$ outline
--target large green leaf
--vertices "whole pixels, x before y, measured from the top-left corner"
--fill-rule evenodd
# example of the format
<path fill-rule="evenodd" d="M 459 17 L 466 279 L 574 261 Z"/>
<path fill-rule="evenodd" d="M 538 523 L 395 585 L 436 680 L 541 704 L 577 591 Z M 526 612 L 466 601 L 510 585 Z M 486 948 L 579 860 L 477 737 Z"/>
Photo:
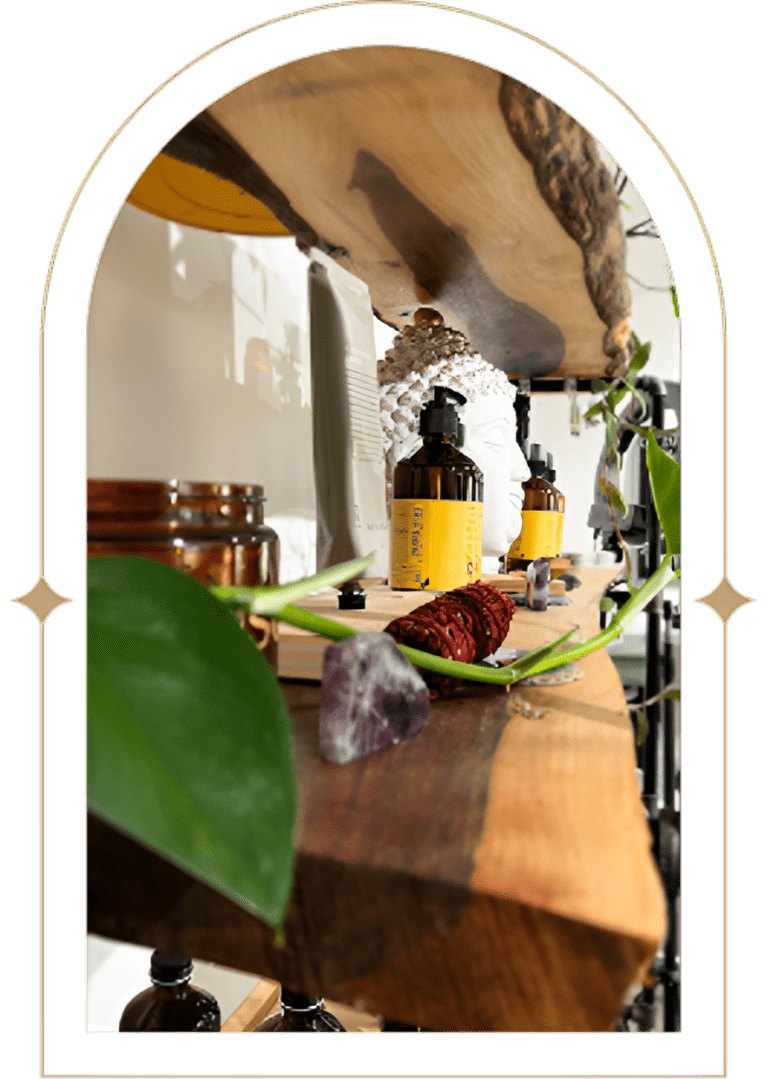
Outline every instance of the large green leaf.
<path fill-rule="evenodd" d="M 680 465 L 659 446 L 652 431 L 647 430 L 646 461 L 656 510 L 666 542 L 668 556 L 680 554 Z"/>
<path fill-rule="evenodd" d="M 284 702 L 274 675 L 263 655 L 223 604 L 193 579 L 162 563 L 131 557 L 92 559 L 88 565 L 88 799 L 91 810 L 190 873 L 202 879 L 277 928 L 282 924 L 291 888 L 296 797 L 291 738 Z"/>

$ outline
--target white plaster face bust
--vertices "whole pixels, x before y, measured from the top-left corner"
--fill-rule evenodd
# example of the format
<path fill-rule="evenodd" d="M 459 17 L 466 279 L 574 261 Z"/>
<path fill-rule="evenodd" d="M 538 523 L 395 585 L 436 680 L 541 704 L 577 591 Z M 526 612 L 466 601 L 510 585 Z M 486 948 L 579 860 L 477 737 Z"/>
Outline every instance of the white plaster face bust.
<path fill-rule="evenodd" d="M 443 385 L 459 391 L 467 397 L 467 403 L 457 409 L 465 430 L 463 451 L 483 472 L 484 497 L 482 556 L 488 558 L 504 557 L 521 530 L 522 482 L 530 478 L 530 471 L 516 439 L 516 418 L 513 406 L 516 391 L 504 374 L 481 358 L 461 334 L 443 326 L 438 319 L 419 323 L 401 337 L 379 365 L 380 396 L 388 494 L 391 498 L 393 470 L 399 461 L 412 455 L 422 443 L 418 430 L 418 416 L 423 405 L 433 397 L 433 387 Z"/>
<path fill-rule="evenodd" d="M 521 511 L 524 498 L 522 482 L 530 478 L 530 471 L 523 453 L 516 440 L 516 419 L 512 401 L 508 396 L 487 394 L 472 398 L 460 409 L 461 419 L 465 427 L 465 439 L 462 451 L 482 470 L 484 481 L 483 537 L 482 553 L 484 557 L 504 557 L 520 533 L 522 525 Z"/>

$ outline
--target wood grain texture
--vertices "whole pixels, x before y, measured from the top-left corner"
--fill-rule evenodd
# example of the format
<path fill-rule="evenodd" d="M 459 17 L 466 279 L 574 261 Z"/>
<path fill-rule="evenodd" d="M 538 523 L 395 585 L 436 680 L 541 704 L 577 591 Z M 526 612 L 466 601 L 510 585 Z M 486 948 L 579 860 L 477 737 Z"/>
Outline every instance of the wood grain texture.
<path fill-rule="evenodd" d="M 343 767 L 318 758 L 318 685 L 283 684 L 294 740 L 299 796 L 294 887 L 285 929 L 286 947 L 276 948 L 269 928 L 218 893 L 92 818 L 89 825 L 89 930 L 262 973 L 283 983 L 428 1030 L 610 1030 L 626 996 L 652 959 L 665 930 L 664 901 L 636 783 L 634 745 L 621 685 L 604 651 L 580 660 L 584 678 L 568 685 L 503 691 L 474 687 L 433 705 L 430 723 L 418 737 Z M 518 609 L 508 640 L 515 647 L 532 647 L 577 622 L 585 635 L 595 631 L 598 599 L 616 569 L 580 569 L 582 602 L 542 613 Z M 519 715 L 514 706 L 517 694 L 547 710 L 538 720 Z"/>
<path fill-rule="evenodd" d="M 252 1032 L 262 1021 L 280 1010 L 280 1001 L 281 985 L 271 979 L 261 977 L 257 985 L 221 1026 L 220 1030 L 227 1033 Z M 340 1021 L 347 1032 L 380 1032 L 381 1027 L 375 1016 L 333 1000 L 325 1000 L 325 1008 Z"/>
<path fill-rule="evenodd" d="M 294 209 L 288 200 L 262 169 L 209 113 L 203 112 L 186 125 L 163 147 L 162 154 L 186 164 L 201 168 L 223 180 L 230 181 L 271 209 L 279 221 L 307 248 L 314 246 L 325 246 L 319 237 Z"/>
<path fill-rule="evenodd" d="M 333 257 L 368 284 L 377 315 L 398 329 L 409 323 L 415 308 L 428 302 L 439 309 L 447 323 L 463 331 L 485 358 L 511 375 L 602 375 L 609 361 L 603 350 L 607 327 L 596 308 L 597 286 L 587 289 L 583 251 L 539 191 L 532 164 L 513 139 L 499 101 L 501 74 L 460 58 L 419 49 L 366 46 L 299 60 L 248 82 L 215 103 L 206 111 L 280 191 L 282 199 L 333 251 Z M 623 273 L 623 248 L 613 253 Z M 281 206 L 265 202 L 281 220 Z"/>
<path fill-rule="evenodd" d="M 281 989 L 280 983 L 270 979 L 261 978 L 259 982 L 249 994 L 221 1026 L 220 1032 L 232 1033 L 239 1032 L 252 1032 L 266 1018 L 279 1009 L 279 1000 Z"/>
<path fill-rule="evenodd" d="M 545 201 L 567 232 L 582 250 L 586 286 L 599 315 L 608 327 L 604 340 L 604 351 L 610 359 L 606 373 L 614 376 L 626 374 L 631 356 L 631 328 L 628 321 L 631 305 L 631 296 L 625 273 L 625 236 L 619 213 L 619 200 L 610 176 L 602 163 L 594 138 L 560 107 L 518 80 L 502 74 L 500 89 L 500 105 L 509 130 L 517 146 L 532 165 L 537 186 Z"/>

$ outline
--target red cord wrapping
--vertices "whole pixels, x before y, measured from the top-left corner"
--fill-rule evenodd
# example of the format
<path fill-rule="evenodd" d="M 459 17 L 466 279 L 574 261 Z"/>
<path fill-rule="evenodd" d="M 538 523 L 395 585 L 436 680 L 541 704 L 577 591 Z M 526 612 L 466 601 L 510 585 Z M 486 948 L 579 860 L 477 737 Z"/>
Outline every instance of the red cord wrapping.
<path fill-rule="evenodd" d="M 500 648 L 507 634 L 516 607 L 510 596 L 491 585 L 477 582 L 450 591 L 420 606 L 409 614 L 393 620 L 385 629 L 399 643 L 424 652 L 466 663 L 473 663 L 485 658 Z M 421 671 L 429 686 L 445 692 L 462 684 L 462 680 L 449 678 L 426 671 Z"/>

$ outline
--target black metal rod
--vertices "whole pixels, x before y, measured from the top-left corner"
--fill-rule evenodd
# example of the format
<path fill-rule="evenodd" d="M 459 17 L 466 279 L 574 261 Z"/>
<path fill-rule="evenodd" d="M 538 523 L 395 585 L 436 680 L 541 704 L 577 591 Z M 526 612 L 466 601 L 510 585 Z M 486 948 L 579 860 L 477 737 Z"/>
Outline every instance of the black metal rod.
<path fill-rule="evenodd" d="M 659 700 L 647 706 L 648 733 L 645 746 L 644 783 L 644 796 L 649 812 L 655 815 L 663 800 L 664 784 L 663 706 Z M 646 638 L 646 700 L 656 696 L 662 691 L 662 655 L 661 640 L 662 598 L 660 593 L 649 602 L 645 609 L 647 617 Z M 659 564 L 662 534 L 660 523 L 657 516 L 647 469 L 644 469 L 647 543 L 646 576 L 650 576 Z M 663 428 L 665 388 L 657 379 L 644 379 L 643 384 L 651 399 L 651 421 L 654 427 Z"/>

